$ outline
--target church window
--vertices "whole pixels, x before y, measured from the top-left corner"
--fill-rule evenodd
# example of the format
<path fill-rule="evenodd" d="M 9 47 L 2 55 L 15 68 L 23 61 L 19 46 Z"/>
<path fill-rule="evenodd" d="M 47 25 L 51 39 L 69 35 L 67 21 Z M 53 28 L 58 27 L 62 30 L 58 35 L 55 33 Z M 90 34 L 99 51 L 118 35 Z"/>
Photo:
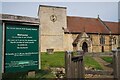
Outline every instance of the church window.
<path fill-rule="evenodd" d="M 113 39 L 115 45 L 117 42 L 115 36 Z"/>
<path fill-rule="evenodd" d="M 105 44 L 105 36 L 101 36 L 100 39 L 100 44 Z"/>

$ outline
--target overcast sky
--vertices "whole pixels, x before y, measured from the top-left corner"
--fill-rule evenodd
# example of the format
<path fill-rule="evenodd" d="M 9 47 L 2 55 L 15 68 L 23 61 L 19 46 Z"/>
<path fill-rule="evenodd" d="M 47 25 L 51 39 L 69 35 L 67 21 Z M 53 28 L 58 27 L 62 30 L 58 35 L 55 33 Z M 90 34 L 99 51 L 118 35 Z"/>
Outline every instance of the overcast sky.
<path fill-rule="evenodd" d="M 118 2 L 2 2 L 2 11 L 0 11 L 2 13 L 17 15 L 25 16 L 34 17 L 39 17 L 37 16 L 39 5 L 45 5 L 58 6 L 67 7 L 67 15 L 69 16 L 88 17 L 97 18 L 98 14 L 102 20 L 109 21 L 118 21 Z"/>

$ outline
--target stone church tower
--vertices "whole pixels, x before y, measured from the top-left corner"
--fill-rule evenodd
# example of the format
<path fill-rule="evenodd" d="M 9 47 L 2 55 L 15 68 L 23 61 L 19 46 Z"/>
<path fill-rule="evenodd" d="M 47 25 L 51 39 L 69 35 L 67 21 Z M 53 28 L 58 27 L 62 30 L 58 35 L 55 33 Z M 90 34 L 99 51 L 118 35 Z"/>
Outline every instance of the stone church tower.
<path fill-rule="evenodd" d="M 64 39 L 65 41 L 64 36 L 64 29 L 68 28 L 67 27 L 67 18 L 66 11 L 66 7 L 60 7 L 50 6 L 40 5 L 38 14 L 39 16 L 40 21 L 41 35 L 41 52 L 46 52 L 47 49 L 54 49 L 54 51 L 63 51 L 64 49 Z"/>

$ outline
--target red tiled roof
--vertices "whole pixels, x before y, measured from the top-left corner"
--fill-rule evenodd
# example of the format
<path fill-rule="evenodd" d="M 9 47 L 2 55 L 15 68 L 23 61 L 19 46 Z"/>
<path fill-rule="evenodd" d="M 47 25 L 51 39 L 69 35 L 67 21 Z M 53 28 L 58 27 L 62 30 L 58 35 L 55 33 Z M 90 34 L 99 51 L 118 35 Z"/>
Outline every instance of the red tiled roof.
<path fill-rule="evenodd" d="M 75 17 L 67 16 L 67 30 L 68 28 L 69 32 L 74 33 L 80 33 L 85 31 L 87 33 L 100 33 L 109 34 L 109 30 L 104 26 L 106 25 L 104 25 L 96 18 L 89 18 L 79 17 Z M 110 23 L 111 24 L 107 23 L 107 27 L 108 26 L 110 25 L 110 29 L 114 28 L 111 26 L 114 26 L 114 24 Z M 112 32 L 115 33 L 116 33 L 116 29 Z M 116 27 L 117 25 L 115 23 Z"/>
<path fill-rule="evenodd" d="M 118 29 L 120 29 L 120 25 L 118 25 L 118 22 L 110 22 L 104 21 L 104 23 L 108 26 L 111 31 L 112 34 L 120 34 L 120 30 Z"/>

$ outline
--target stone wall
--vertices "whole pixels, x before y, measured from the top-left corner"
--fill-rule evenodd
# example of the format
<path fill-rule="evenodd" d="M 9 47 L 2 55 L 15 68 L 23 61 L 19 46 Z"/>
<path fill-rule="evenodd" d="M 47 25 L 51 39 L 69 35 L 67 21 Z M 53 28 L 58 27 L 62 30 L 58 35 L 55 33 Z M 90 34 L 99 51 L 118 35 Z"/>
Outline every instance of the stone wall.
<path fill-rule="evenodd" d="M 73 41 L 72 34 L 64 34 L 64 50 L 67 51 L 68 50 L 73 51 L 73 44 L 72 46 Z"/>
<path fill-rule="evenodd" d="M 110 35 L 105 35 L 105 42 L 104 51 L 106 52 L 111 51 L 111 46 L 110 43 L 111 45 L 110 40 Z"/>
<path fill-rule="evenodd" d="M 100 45 L 100 35 L 96 34 L 92 34 L 92 44 L 93 46 L 97 46 Z"/>

